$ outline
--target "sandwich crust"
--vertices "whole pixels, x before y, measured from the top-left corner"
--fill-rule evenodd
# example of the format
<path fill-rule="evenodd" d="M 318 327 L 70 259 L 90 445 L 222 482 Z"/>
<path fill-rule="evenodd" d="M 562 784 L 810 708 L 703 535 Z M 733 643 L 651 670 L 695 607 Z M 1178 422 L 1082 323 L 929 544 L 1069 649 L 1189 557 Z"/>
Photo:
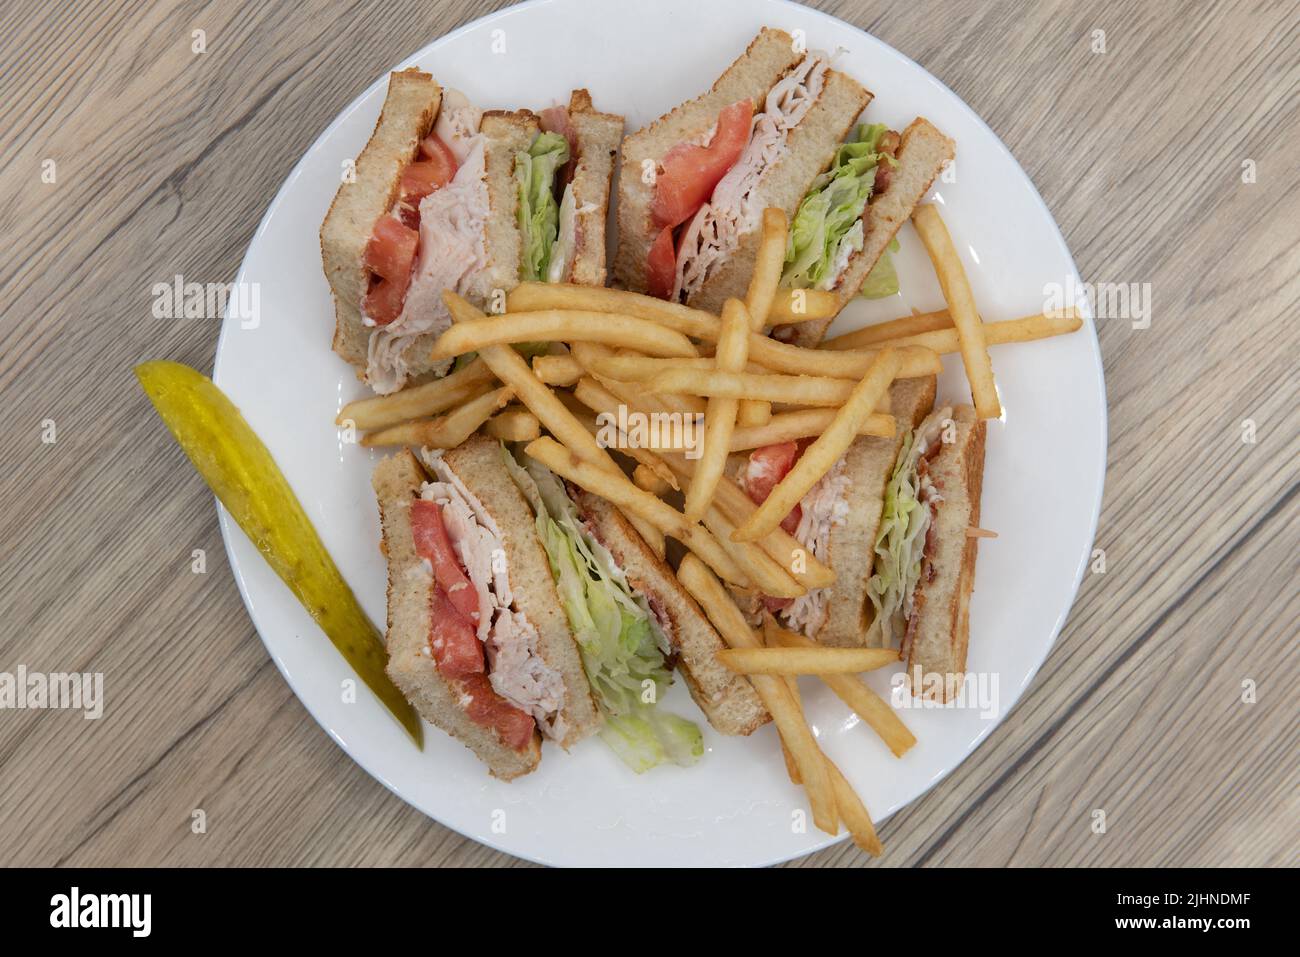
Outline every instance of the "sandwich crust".
<path fill-rule="evenodd" d="M 668 619 L 678 668 L 693 698 L 717 732 L 729 735 L 748 735 L 771 719 L 747 678 L 734 673 L 717 661 L 716 652 L 727 647 L 693 598 L 685 590 L 667 565 L 653 552 L 617 508 L 589 492 L 578 490 L 573 500 L 597 539 L 609 550 L 635 590 L 646 596 L 652 607 Z"/>
<path fill-rule="evenodd" d="M 429 653 L 430 617 L 433 577 L 416 553 L 411 526 L 411 505 L 427 476 L 411 452 L 404 450 L 379 462 L 371 478 L 380 508 L 382 531 L 382 548 L 388 559 L 387 620 L 385 640 L 389 658 L 386 672 L 422 717 L 471 749 L 485 763 L 494 777 L 509 780 L 534 770 L 540 761 L 540 736 L 535 732 L 529 745 L 520 752 L 509 747 L 496 730 L 472 721 L 459 701 L 459 692 L 443 677 Z"/>
<path fill-rule="evenodd" d="M 935 573 L 929 582 L 923 578 L 914 593 L 913 620 L 909 625 L 910 640 L 904 640 L 909 681 L 913 680 L 913 669 L 919 667 L 924 676 L 941 675 L 943 680 L 937 694 L 924 694 L 942 701 L 951 700 L 960 685 L 965 669 L 969 638 L 969 602 L 974 583 L 975 567 L 979 539 L 968 535 L 967 529 L 979 526 L 986 433 L 986 426 L 970 406 L 957 406 L 952 413 L 957 432 L 955 441 L 942 446 L 929 471 L 944 499 L 935 512 L 934 548 L 928 559 Z M 912 687 L 915 696 L 936 690 L 923 684 L 922 688 Z"/>
<path fill-rule="evenodd" d="M 587 90 L 579 89 L 572 92 L 568 110 L 570 122 L 574 129 L 579 153 L 572 180 L 574 199 L 578 210 L 575 259 L 567 281 L 581 285 L 604 286 L 606 281 L 606 226 L 613 174 L 624 127 L 624 116 L 596 111 Z"/>
<path fill-rule="evenodd" d="M 654 122 L 623 139 L 619 186 L 618 222 L 619 232 L 614 268 L 616 282 L 633 291 L 646 292 L 646 262 L 650 247 L 659 231 L 651 224 L 650 209 L 654 187 L 643 178 L 643 163 L 648 160 L 657 164 L 670 149 L 683 141 L 704 135 L 716 124 L 719 114 L 724 107 L 747 97 L 758 108 L 767 93 L 783 74 L 802 59 L 804 53 L 796 52 L 793 38 L 786 31 L 764 28 L 743 53 L 718 79 L 708 92 L 675 108 Z"/>
<path fill-rule="evenodd" d="M 346 362 L 365 370 L 370 330 L 362 322 L 360 308 L 369 280 L 362 259 L 376 220 L 391 209 L 398 198 L 402 169 L 416 157 L 420 140 L 430 132 L 441 104 L 441 88 L 431 75 L 413 68 L 391 74 L 386 98 L 372 135 L 355 162 L 355 180 L 342 182 L 322 225 L 320 235 L 323 268 L 335 302 L 336 320 L 333 348 Z"/>
<path fill-rule="evenodd" d="M 864 244 L 862 249 L 853 255 L 835 291 L 839 300 L 838 309 L 842 309 L 856 296 L 867 276 L 891 243 L 904 222 L 909 219 L 916 206 L 924 197 L 943 168 L 954 156 L 954 143 L 924 118 L 919 116 L 902 132 L 897 158 L 899 165 L 892 173 L 888 187 L 869 204 L 864 212 Z M 818 346 L 833 318 L 797 323 L 793 343 L 808 348 Z"/>
<path fill-rule="evenodd" d="M 514 175 L 515 157 L 518 152 L 528 150 L 540 132 L 539 118 L 529 110 L 512 111 L 487 111 L 483 115 L 479 131 L 486 137 L 485 163 L 489 211 L 484 232 L 487 266 L 480 275 L 474 291 L 478 298 L 476 305 L 487 305 L 489 313 L 498 291 L 503 295 L 518 285 L 522 258 L 522 240 L 518 223 L 518 190 Z"/>

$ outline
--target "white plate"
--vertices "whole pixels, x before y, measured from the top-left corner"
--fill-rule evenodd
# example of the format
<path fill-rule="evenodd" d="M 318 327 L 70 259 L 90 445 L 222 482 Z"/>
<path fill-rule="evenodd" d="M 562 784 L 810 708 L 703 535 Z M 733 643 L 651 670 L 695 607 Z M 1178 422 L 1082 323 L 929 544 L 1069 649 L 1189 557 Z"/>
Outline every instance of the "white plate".
<path fill-rule="evenodd" d="M 1031 182 L 993 132 L 943 84 L 885 44 L 836 19 L 793 4 L 755 0 L 640 2 L 551 0 L 510 8 L 439 39 L 394 69 L 417 64 L 488 108 L 540 107 L 564 100 L 574 87 L 590 88 L 599 109 L 625 113 L 630 131 L 707 88 L 763 25 L 803 30 L 810 48 L 842 51 L 835 63 L 876 93 L 865 118 L 900 128 L 920 114 L 957 141 L 957 181 L 934 189 L 988 321 L 1040 312 L 1046 285 L 1077 277 L 1071 254 Z M 595 739 L 566 755 L 549 744 L 539 771 L 507 785 L 494 781 L 464 747 L 429 727 L 421 754 L 364 688 L 357 703 L 344 703 L 340 689 L 350 670 L 222 509 L 221 521 L 231 564 L 253 621 L 278 667 L 313 716 L 358 763 L 407 802 L 460 833 L 523 858 L 563 865 L 761 865 L 812 852 L 835 840 L 799 823 L 805 795 L 787 780 L 772 726 L 746 739 L 724 738 L 705 725 L 707 754 L 695 769 L 661 768 L 637 777 Z M 1106 444 L 1105 395 L 1097 340 L 1090 323 L 1073 337 L 994 349 L 993 359 L 1006 415 L 989 428 L 981 523 L 1000 535 L 981 544 L 968 667 L 998 677 L 998 702 L 988 718 L 977 709 L 905 713 L 920 742 L 900 761 L 825 689 L 808 679 L 801 686 L 820 741 L 861 794 L 877 823 L 913 800 L 957 766 L 1013 706 L 1054 644 L 1089 559 L 1102 492 Z M 250 330 L 228 315 L 217 351 L 215 378 L 268 445 L 370 617 L 384 622 L 385 575 L 369 472 L 378 456 L 342 441 L 331 420 L 341 404 L 363 394 L 351 370 L 329 350 L 333 319 L 316 234 L 339 181 L 342 162 L 362 149 L 381 107 L 387 78 L 358 77 L 370 86 L 319 138 L 285 182 L 250 245 L 238 281 L 260 286 L 260 325 Z M 840 332 L 870 321 L 942 307 L 940 292 L 919 240 L 906 225 L 898 262 L 904 295 L 882 302 L 854 304 L 836 324 Z M 948 357 L 939 396 L 968 398 L 959 363 Z M 666 704 L 700 719 L 679 682 Z M 887 695 L 889 674 L 876 673 L 870 683 Z"/>

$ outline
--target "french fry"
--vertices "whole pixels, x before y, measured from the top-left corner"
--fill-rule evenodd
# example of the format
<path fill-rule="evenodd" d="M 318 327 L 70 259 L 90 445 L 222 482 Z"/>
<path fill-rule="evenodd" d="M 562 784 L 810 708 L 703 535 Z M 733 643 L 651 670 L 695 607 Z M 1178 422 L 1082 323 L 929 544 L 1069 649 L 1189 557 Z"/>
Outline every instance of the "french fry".
<path fill-rule="evenodd" d="M 757 400 L 740 400 L 737 419 L 737 426 L 752 428 L 765 426 L 770 423 L 773 414 L 771 403 Z"/>
<path fill-rule="evenodd" d="M 879 669 L 899 662 L 897 650 L 886 648 L 801 647 L 782 647 L 726 650 L 718 652 L 717 657 L 726 667 L 740 674 L 815 675 L 854 674 Z"/>
<path fill-rule="evenodd" d="M 769 317 L 783 268 L 786 250 L 788 227 L 788 219 L 784 210 L 777 206 L 763 209 L 761 221 L 761 234 L 745 302 L 750 318 L 752 332 L 761 333 L 769 323 Z"/>
<path fill-rule="evenodd" d="M 358 430 L 373 430 L 411 420 L 435 415 L 487 392 L 495 381 L 495 377 L 482 359 L 476 359 L 464 367 L 440 379 L 393 393 L 355 401 L 343 407 L 336 418 L 336 424 L 344 425 L 350 420 Z"/>
<path fill-rule="evenodd" d="M 785 344 L 763 336 L 751 336 L 748 343 L 749 359 L 743 371 L 752 375 L 780 375 L 846 379 L 855 380 L 863 375 L 880 350 L 828 352 Z M 675 370 L 711 371 L 716 368 L 713 358 L 668 358 L 626 354 L 597 354 L 586 350 L 605 347 L 576 343 L 574 348 L 582 348 L 588 360 L 586 365 L 593 374 L 621 381 L 644 382 L 653 380 L 663 372 Z M 937 353 L 920 345 L 898 346 L 900 366 L 898 378 L 912 378 L 939 374 L 943 368 Z"/>
<path fill-rule="evenodd" d="M 1032 341 L 1072 333 L 1082 327 L 1082 320 L 1076 312 L 1069 310 L 1063 315 L 1051 315 L 1039 314 L 1012 320 L 983 324 L 982 331 L 986 345 L 991 346 Z M 920 347 L 929 349 L 940 355 L 959 353 L 960 341 L 955 328 L 917 334 L 888 344 L 899 348 Z"/>
<path fill-rule="evenodd" d="M 570 355 L 541 355 L 533 358 L 532 369 L 539 379 L 547 385 L 557 387 L 570 387 L 586 372 L 577 360 Z"/>
<path fill-rule="evenodd" d="M 731 436 L 735 426 L 738 403 L 735 398 L 715 397 L 708 400 L 705 416 L 703 448 L 692 480 L 685 494 L 684 511 L 689 520 L 696 521 L 702 518 L 724 469 Z M 737 299 L 728 299 L 724 305 L 722 317 L 723 328 L 715 355 L 716 367 L 721 372 L 737 372 L 745 367 L 751 321 L 744 304 Z"/>
<path fill-rule="evenodd" d="M 399 445 L 445 449 L 456 447 L 466 440 L 486 422 L 492 414 L 509 403 L 514 395 L 513 389 L 506 385 L 468 402 L 451 412 L 438 418 L 404 423 L 362 436 L 360 443 L 363 447 L 373 447 Z"/>
<path fill-rule="evenodd" d="M 632 476 L 633 483 L 642 490 L 661 498 L 672 489 L 672 485 L 658 474 L 655 470 L 643 463 L 639 463 L 635 466 Z"/>
<path fill-rule="evenodd" d="M 876 732 L 895 756 L 900 757 L 916 744 L 916 738 L 903 723 L 892 707 L 856 676 L 823 674 L 819 677 L 845 704 Z M 805 636 L 780 627 L 769 614 L 764 618 L 764 636 L 767 643 L 792 648 L 817 648 L 821 646 Z"/>
<path fill-rule="evenodd" d="M 592 311 L 628 316 L 655 322 L 688 336 L 717 340 L 720 318 L 707 312 L 641 294 L 612 289 L 567 284 L 531 283 L 521 283 L 507 295 L 507 309 L 511 313 L 551 310 L 569 310 Z"/>
<path fill-rule="evenodd" d="M 832 408 L 809 408 L 774 414 L 765 425 L 750 427 L 736 426 L 727 451 L 735 453 L 821 434 L 834 418 L 836 410 Z M 894 416 L 881 413 L 872 413 L 864 424 L 860 434 L 888 438 L 892 438 L 896 428 Z M 652 435 L 649 442 L 641 447 L 657 452 L 684 452 L 686 447 L 679 441 L 664 442 L 662 435 L 657 443 Z M 590 397 L 589 389 L 595 389 L 612 399 L 612 407 L 619 405 L 620 400 L 589 376 L 579 381 L 575 389 Z"/>
<path fill-rule="evenodd" d="M 772 325 L 787 325 L 817 319 L 833 318 L 841 309 L 839 298 L 834 292 L 809 289 L 787 289 L 781 288 L 776 291 L 768 321 Z"/>
<path fill-rule="evenodd" d="M 681 416 L 703 416 L 707 407 L 706 401 L 694 395 L 668 395 L 651 393 L 644 385 L 620 381 L 594 372 L 591 381 L 599 383 L 606 394 L 615 395 L 615 406 L 622 404 L 632 410 L 674 413 Z M 581 389 L 581 380 L 574 390 Z"/>
<path fill-rule="evenodd" d="M 603 378 L 626 382 L 641 382 L 646 381 L 669 369 L 686 368 L 704 371 L 715 370 L 717 359 L 713 356 L 694 358 L 671 358 L 653 357 L 629 353 L 601 355 L 592 352 L 593 344 L 576 344 L 581 347 L 588 371 Z M 743 370 L 757 374 L 764 374 L 772 371 L 748 361 Z"/>
<path fill-rule="evenodd" d="M 559 392 L 557 397 L 570 413 L 597 441 L 601 448 L 602 429 L 588 409 L 579 402 L 571 392 Z M 666 553 L 666 544 L 663 532 L 637 515 L 624 513 L 624 516 L 657 555 L 662 559 Z M 637 449 L 624 447 L 617 450 L 665 476 L 665 480 L 676 486 L 675 474 L 651 454 Z"/>
<path fill-rule="evenodd" d="M 999 418 L 1001 411 L 983 329 L 967 276 L 937 207 L 932 204 L 924 204 L 917 207 L 912 216 L 913 223 L 932 261 L 959 341 L 962 360 L 971 389 L 976 413 L 982 418 Z"/>
<path fill-rule="evenodd" d="M 757 591 L 774 598 L 798 598 L 808 591 L 776 561 L 754 544 L 737 542 L 730 538 L 736 527 L 716 506 L 710 506 L 703 517 L 704 524 L 747 576 Z"/>
<path fill-rule="evenodd" d="M 730 452 L 737 452 L 819 435 L 828 427 L 835 415 L 835 410 L 830 408 L 814 408 L 774 414 L 767 424 L 754 427 L 737 427 L 733 432 L 730 445 Z M 873 412 L 867 419 L 860 434 L 891 438 L 895 435 L 896 424 L 893 416 Z"/>
<path fill-rule="evenodd" d="M 763 336 L 761 342 L 750 340 L 750 361 L 776 373 L 858 379 L 862 376 L 879 350 L 829 352 L 819 349 L 809 349 L 777 341 Z M 943 370 L 937 353 L 919 346 L 898 348 L 900 366 L 897 378 L 910 378 L 936 375 Z M 682 360 L 649 360 L 665 364 Z"/>
<path fill-rule="evenodd" d="M 772 306 L 784 265 L 789 220 L 783 209 L 772 207 L 764 210 L 762 216 L 762 234 L 745 302 L 750 315 L 752 332 L 762 335 L 767 327 Z M 752 400 L 740 400 L 737 412 L 737 421 L 743 425 L 762 425 L 771 418 L 771 403 Z"/>
<path fill-rule="evenodd" d="M 597 369 L 616 361 L 640 362 L 645 361 L 659 361 L 649 357 L 615 356 L 604 345 L 589 343 L 574 343 L 574 355 L 602 384 L 609 391 L 618 396 L 623 403 L 632 406 L 639 405 L 636 399 L 647 391 L 641 383 L 634 386 L 622 380 L 600 373 Z M 698 396 L 671 394 L 658 394 L 656 402 L 659 411 L 703 415 L 706 409 L 706 402 Z M 712 359 L 682 359 L 677 361 L 700 364 L 700 368 L 712 367 Z"/>
<path fill-rule="evenodd" d="M 485 433 L 506 442 L 528 442 L 540 436 L 540 422 L 529 410 L 506 408 L 488 420 L 484 428 Z"/>
<path fill-rule="evenodd" d="M 664 533 L 655 526 L 639 516 L 619 509 L 660 559 L 666 556 L 666 543 Z M 664 463 L 651 453 L 638 449 L 624 446 L 617 450 L 652 470 L 675 488 L 677 480 L 675 475 Z M 600 442 L 603 432 L 595 417 L 569 392 L 560 393 L 561 400 L 578 421 Z"/>
<path fill-rule="evenodd" d="M 749 679 L 776 724 L 782 739 L 790 750 L 807 794 L 814 822 L 818 828 L 832 835 L 838 833 L 838 818 L 830 773 L 802 712 L 782 679 L 768 675 L 754 675 Z M 688 555 L 680 563 L 677 578 L 702 607 L 724 641 L 732 648 L 753 648 L 761 646 L 759 641 L 720 582 L 696 556 Z"/>
<path fill-rule="evenodd" d="M 640 516 L 619 510 L 661 561 L 666 558 L 666 542 L 664 532 Z"/>
<path fill-rule="evenodd" d="M 736 526 L 715 507 L 709 507 L 702 522 L 759 590 L 774 597 L 796 598 L 808 591 L 761 547 L 731 541 L 730 536 Z M 634 484 L 661 497 L 665 493 L 655 490 L 660 487 L 680 488 L 676 475 L 656 453 L 623 443 L 618 449 L 637 459 L 638 464 L 633 476 Z M 579 382 L 577 390 L 592 408 L 604 410 L 618 403 L 618 399 L 588 377 Z M 598 417 L 588 417 L 593 431 L 601 429 Z M 642 474 L 642 481 L 637 480 L 637 474 Z"/>
<path fill-rule="evenodd" d="M 876 358 L 865 376 L 854 387 L 850 395 L 825 432 L 806 449 L 790 471 L 771 491 L 766 499 L 737 530 L 734 537 L 741 541 L 754 541 L 776 529 L 788 513 L 835 463 L 857 436 L 873 408 L 887 392 L 898 368 L 898 354 L 891 348 L 885 348 Z"/>
<path fill-rule="evenodd" d="M 945 309 L 933 312 L 916 314 L 872 325 L 824 341 L 817 347 L 821 350 L 860 350 L 880 347 L 881 343 L 893 343 L 897 340 L 921 333 L 952 328 L 952 321 L 949 312 Z"/>
<path fill-rule="evenodd" d="M 609 501 L 628 513 L 636 514 L 668 535 L 680 541 L 729 582 L 748 588 L 751 583 L 727 552 L 705 528 L 687 520 L 685 516 L 655 496 L 638 488 L 621 472 L 609 472 L 577 456 L 553 439 L 544 436 L 529 444 L 524 451 L 558 475 Z"/>
<path fill-rule="evenodd" d="M 738 399 L 747 398 L 798 406 L 832 407 L 844 405 L 858 383 L 854 380 L 823 376 L 741 373 L 674 367 L 670 365 L 645 384 L 653 391 Z M 882 394 L 880 411 L 889 412 L 887 395 Z"/>
<path fill-rule="evenodd" d="M 829 586 L 835 581 L 835 574 L 784 529 L 778 528 L 756 542 L 757 546 L 783 568 L 805 589 Z M 585 377 L 575 389 L 575 397 L 596 412 L 613 412 L 621 403 L 631 410 L 647 414 L 664 411 L 660 396 L 643 391 L 622 396 Z M 724 475 L 717 485 L 714 504 L 721 515 L 734 524 L 745 520 L 756 507 L 743 490 Z M 651 454 L 654 461 L 667 465 L 675 475 L 690 482 L 695 472 L 695 462 L 679 452 L 661 451 L 657 455 Z M 613 387 L 625 386 L 621 383 L 606 383 Z"/>
<path fill-rule="evenodd" d="M 818 560 L 812 552 L 780 526 L 757 541 L 758 546 L 784 568 L 802 585 L 808 589 L 829 586 L 835 582 L 836 573 Z M 724 476 L 717 486 L 714 503 L 722 514 L 733 523 L 740 524 L 755 512 L 757 507 L 748 496 L 735 482 Z M 677 475 L 689 480 L 693 473 L 693 462 L 676 453 L 662 452 L 661 457 Z"/>
<path fill-rule="evenodd" d="M 656 453 L 663 451 L 687 451 L 683 444 L 640 442 L 653 436 L 629 436 L 620 428 L 617 408 L 629 406 L 594 378 L 588 376 L 579 380 L 572 395 L 578 402 L 597 413 L 592 420 L 598 436 L 614 430 L 618 433 L 618 450 L 648 466 L 667 481 L 674 474 Z M 643 410 L 634 407 L 628 410 L 639 412 Z M 672 478 L 673 488 L 680 488 Z M 655 413 L 643 412 L 647 415 Z"/>
<path fill-rule="evenodd" d="M 883 849 L 867 811 L 861 800 L 837 766 L 823 754 L 823 759 L 827 769 L 836 803 L 838 813 L 842 817 L 855 845 L 865 852 L 877 857 L 881 855 Z"/>
<path fill-rule="evenodd" d="M 677 475 L 656 452 L 636 445 L 618 428 L 617 417 L 612 410 L 618 406 L 619 400 L 590 377 L 584 377 L 579 382 L 571 396 L 576 403 L 586 407 L 574 413 L 599 440 L 612 428 L 618 431 L 620 437 L 617 451 L 645 466 L 675 490 L 680 490 Z M 600 415 L 608 416 L 603 423 Z M 590 414 L 592 410 L 597 411 L 597 415 Z"/>
<path fill-rule="evenodd" d="M 487 345 L 479 349 L 480 356 L 499 380 L 513 388 L 518 398 L 560 442 L 598 467 L 622 473 L 617 464 L 547 386 L 538 379 L 521 356 L 507 345 Z M 459 323 L 481 321 L 484 314 L 462 297 L 447 289 L 442 296 L 454 320 Z"/>
<path fill-rule="evenodd" d="M 789 778 L 793 784 L 800 785 L 802 781 L 799 775 L 797 766 L 792 755 L 783 738 L 778 734 L 783 758 Z M 802 700 L 796 677 L 788 676 L 783 679 L 796 705 L 802 714 L 803 710 Z M 770 642 L 765 641 L 768 646 L 772 646 Z"/>
<path fill-rule="evenodd" d="M 628 316 L 588 311 L 547 310 L 494 316 L 453 325 L 437 339 L 431 351 L 434 360 L 482 350 L 485 346 L 540 341 L 592 341 L 632 348 L 647 354 L 674 357 L 693 357 L 699 354 L 686 336 L 651 321 Z"/>

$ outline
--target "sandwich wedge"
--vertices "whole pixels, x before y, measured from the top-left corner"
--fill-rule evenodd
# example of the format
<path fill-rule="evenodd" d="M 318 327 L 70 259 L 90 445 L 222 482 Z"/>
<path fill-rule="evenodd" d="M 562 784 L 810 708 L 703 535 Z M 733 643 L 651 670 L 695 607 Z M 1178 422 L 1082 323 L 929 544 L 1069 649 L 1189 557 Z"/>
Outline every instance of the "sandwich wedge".
<path fill-rule="evenodd" d="M 954 143 L 924 118 L 917 118 L 900 135 L 881 124 L 859 124 L 848 141 L 840 147 L 831 166 L 814 181 L 791 220 L 785 265 L 779 285 L 786 288 L 811 288 L 835 292 L 841 309 L 858 293 L 876 298 L 898 292 L 898 282 L 888 252 L 902 224 L 907 221 L 954 154 Z M 814 347 L 821 341 L 831 318 L 796 323 L 775 335 L 801 346 Z"/>
<path fill-rule="evenodd" d="M 334 348 L 379 393 L 394 392 L 411 380 L 445 375 L 451 360 L 430 358 L 431 344 L 451 323 L 441 293 L 451 288 L 481 307 L 491 308 L 522 279 L 605 283 L 605 224 L 613 166 L 623 127 L 623 117 L 596 112 L 585 89 L 573 92 L 568 106 L 532 111 L 482 111 L 456 90 L 442 90 L 430 75 L 414 68 L 392 74 L 384 106 L 373 134 L 340 187 L 321 228 L 322 259 L 336 307 Z"/>
<path fill-rule="evenodd" d="M 518 451 L 516 460 L 505 453 L 525 498 L 532 504 L 539 535 L 546 549 L 557 588 L 580 648 L 593 694 L 606 720 L 600 735 L 630 767 L 639 772 L 667 760 L 684 766 L 697 760 L 703 749 L 699 728 L 655 704 L 670 681 L 674 665 L 683 676 L 692 697 L 716 730 L 729 735 L 748 735 L 770 719 L 750 682 L 717 662 L 716 653 L 727 646 L 676 577 L 617 509 L 599 497 L 567 484 L 539 462 Z"/>
<path fill-rule="evenodd" d="M 866 592 L 875 612 L 869 638 L 875 645 L 900 648 L 915 695 L 950 700 L 964 673 L 969 639 L 969 610 L 979 539 L 968 532 L 979 526 L 986 428 L 970 406 L 945 406 L 932 412 L 904 439 L 889 479 L 875 547 L 875 559 Z"/>
<path fill-rule="evenodd" d="M 765 28 L 706 94 L 679 107 L 624 140 L 619 192 L 619 244 L 615 266 L 616 278 L 627 288 L 717 311 L 728 296 L 744 297 L 759 240 L 762 209 L 779 206 L 792 217 L 816 177 L 830 165 L 840 145 L 872 94 L 844 73 L 831 69 L 828 56 L 803 49 L 784 31 Z"/>
<path fill-rule="evenodd" d="M 890 407 L 899 427 L 894 438 L 860 436 L 786 518 L 783 525 L 809 552 L 836 572 L 836 580 L 829 586 L 813 589 L 799 598 L 782 600 L 759 596 L 738 599 L 742 609 L 757 623 L 763 610 L 770 611 L 783 626 L 827 645 L 851 647 L 865 645 L 873 608 L 868 597 L 867 579 L 874 560 L 878 531 L 888 485 L 904 438 L 930 413 L 935 398 L 935 377 L 899 379 L 890 387 Z M 774 486 L 791 470 L 808 443 L 788 442 L 756 449 L 740 465 L 736 479 L 756 503 L 764 501 Z"/>
<path fill-rule="evenodd" d="M 897 289 L 887 252 L 898 230 L 954 155 L 954 143 L 924 118 L 918 118 L 900 134 L 881 124 L 855 124 L 873 95 L 850 76 L 832 68 L 830 55 L 801 49 L 786 32 L 765 28 L 706 94 L 679 107 L 624 140 L 619 193 L 619 241 L 615 276 L 625 287 L 718 313 L 727 298 L 744 298 L 760 239 L 762 210 L 771 206 L 784 210 L 791 224 L 781 286 L 835 291 L 841 307 L 860 292 L 881 296 Z M 820 341 L 830 319 L 795 324 L 780 337 L 807 347 Z"/>
<path fill-rule="evenodd" d="M 445 453 L 423 451 L 423 463 L 406 450 L 379 463 L 371 480 L 379 502 L 388 568 L 388 614 L 386 638 L 389 675 L 423 717 L 472 749 L 496 777 L 510 779 L 535 769 L 540 759 L 540 735 L 567 747 L 597 730 L 601 722 L 530 511 L 502 461 L 498 441 L 478 436 Z"/>

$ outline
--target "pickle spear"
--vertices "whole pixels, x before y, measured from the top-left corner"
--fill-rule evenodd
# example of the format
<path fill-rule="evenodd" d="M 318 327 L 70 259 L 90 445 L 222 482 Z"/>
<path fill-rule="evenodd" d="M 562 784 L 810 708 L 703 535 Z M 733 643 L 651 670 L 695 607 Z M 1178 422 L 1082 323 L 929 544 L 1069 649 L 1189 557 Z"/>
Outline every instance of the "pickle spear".
<path fill-rule="evenodd" d="M 233 404 L 210 379 L 190 367 L 170 361 L 148 361 L 133 369 L 154 407 L 198 472 L 276 573 L 300 601 L 349 664 L 418 744 L 422 745 L 421 725 L 415 711 L 385 673 L 387 656 L 379 632 L 360 607 L 269 451 Z"/>

